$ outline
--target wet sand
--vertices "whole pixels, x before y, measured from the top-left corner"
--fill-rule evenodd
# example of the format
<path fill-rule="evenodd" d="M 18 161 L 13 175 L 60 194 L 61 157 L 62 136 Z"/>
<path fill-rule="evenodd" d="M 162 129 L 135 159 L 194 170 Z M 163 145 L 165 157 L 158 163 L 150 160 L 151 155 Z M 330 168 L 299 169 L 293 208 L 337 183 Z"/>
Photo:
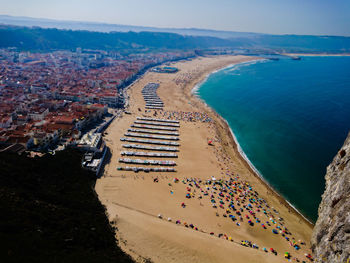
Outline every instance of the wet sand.
<path fill-rule="evenodd" d="M 192 88 L 213 71 L 235 63 L 248 61 L 255 58 L 240 56 L 222 56 L 218 57 L 197 58 L 191 61 L 176 62 L 171 65 L 180 69 L 177 73 L 171 74 L 148 72 L 128 89 L 131 115 L 126 114 L 112 122 L 104 138 L 112 154 L 110 161 L 106 166 L 103 177 L 97 181 L 96 190 L 102 203 L 106 206 L 110 220 L 117 228 L 117 237 L 122 248 L 141 263 L 148 259 L 155 262 L 285 262 L 283 255 L 286 251 L 302 262 L 305 253 L 311 253 L 309 248 L 312 226 L 290 207 L 285 200 L 272 191 L 253 171 L 239 153 L 226 123 L 214 112 L 191 93 Z M 168 159 L 176 161 L 176 173 L 152 173 L 124 171 L 116 171 L 117 166 L 127 166 L 119 163 L 120 152 L 125 150 L 120 139 L 138 116 L 144 116 L 156 118 L 163 118 L 169 115 L 168 111 L 200 112 L 211 117 L 211 122 L 195 121 L 197 122 L 180 121 L 180 142 L 178 158 Z M 213 208 L 209 197 L 204 195 L 200 189 L 210 188 L 209 192 L 219 201 L 218 191 L 213 190 L 211 185 L 205 185 L 204 181 L 213 178 L 228 180 L 233 178 L 241 186 L 248 184 L 269 206 L 266 210 L 277 218 L 283 218 L 283 226 L 287 227 L 296 241 L 301 240 L 306 243 L 298 252 L 279 234 L 272 234 L 273 223 L 265 229 L 254 221 L 254 226 L 249 225 L 245 210 L 242 214 L 243 220 L 238 226 L 227 217 L 223 217 L 226 209 Z M 154 117 L 155 110 L 145 113 L 145 103 L 141 93 L 142 88 L 149 82 L 156 82 L 160 84 L 157 93 L 164 103 L 164 112 L 158 111 Z M 185 178 L 195 178 L 203 181 L 199 188 L 190 185 Z M 259 249 L 241 246 L 241 240 L 248 240 L 255 244 L 259 245 Z M 269 221 L 269 216 L 265 216 L 261 211 L 255 214 L 263 222 Z M 262 251 L 263 247 L 275 249 L 279 254 L 266 253 Z M 224 236 L 218 237 L 219 232 L 232 238 L 233 242 L 226 240 Z M 198 230 L 185 226 L 183 222 L 194 225 Z M 185 197 L 188 192 L 194 196 L 189 199 Z M 241 200 L 241 208 L 249 202 Z M 213 140 L 213 146 L 208 146 L 208 140 Z M 161 160 L 162 158 L 141 158 L 136 159 L 154 159 Z M 179 179 L 178 184 L 173 181 L 174 177 Z M 175 220 L 180 220 L 182 224 L 175 224 Z M 180 205 L 186 203 L 185 209 Z M 158 182 L 153 181 L 157 176 Z M 163 218 L 158 218 L 159 213 Z M 170 217 L 171 221 L 166 220 Z"/>

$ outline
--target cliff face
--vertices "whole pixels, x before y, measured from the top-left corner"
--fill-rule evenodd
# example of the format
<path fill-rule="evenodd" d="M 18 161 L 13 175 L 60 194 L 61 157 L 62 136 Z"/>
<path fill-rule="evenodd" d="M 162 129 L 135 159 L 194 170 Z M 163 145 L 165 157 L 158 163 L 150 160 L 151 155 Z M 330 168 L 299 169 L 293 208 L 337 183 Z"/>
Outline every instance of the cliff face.
<path fill-rule="evenodd" d="M 350 132 L 341 150 L 338 152 L 333 161 L 327 168 L 326 181 L 326 187 L 318 212 L 318 219 L 314 228 L 311 242 L 313 251 L 317 262 L 345 263 L 350 262 L 349 258 L 350 248 Z"/>

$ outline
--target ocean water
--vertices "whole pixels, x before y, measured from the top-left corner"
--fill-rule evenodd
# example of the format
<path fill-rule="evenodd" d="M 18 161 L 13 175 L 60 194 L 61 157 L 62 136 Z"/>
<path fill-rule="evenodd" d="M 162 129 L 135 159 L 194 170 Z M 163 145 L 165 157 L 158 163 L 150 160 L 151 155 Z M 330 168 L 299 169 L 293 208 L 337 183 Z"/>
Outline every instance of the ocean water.
<path fill-rule="evenodd" d="M 305 216 L 313 222 L 317 219 L 317 211 L 325 185 L 324 177 L 326 172 L 326 168 L 342 145 L 350 128 L 350 57 L 303 57 L 298 61 L 285 58 L 278 61 L 266 60 L 239 64 L 211 74 L 206 81 L 201 84 L 197 93 L 205 102 L 227 120 L 245 154 L 267 182 L 283 196 Z"/>

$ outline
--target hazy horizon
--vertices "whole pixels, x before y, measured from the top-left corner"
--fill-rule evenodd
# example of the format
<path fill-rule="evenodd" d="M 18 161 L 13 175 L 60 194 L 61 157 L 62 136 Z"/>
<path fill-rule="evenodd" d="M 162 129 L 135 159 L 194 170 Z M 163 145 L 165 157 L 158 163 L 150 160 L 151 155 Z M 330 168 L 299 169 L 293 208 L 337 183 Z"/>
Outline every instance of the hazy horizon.
<path fill-rule="evenodd" d="M 0 0 L 2 8 L 2 15 L 31 17 L 32 18 L 49 19 L 65 21 L 101 23 L 124 25 L 165 28 L 193 28 L 226 31 L 251 32 L 273 34 L 323 35 L 350 36 L 350 2 L 345 0 L 336 0 L 331 2 L 324 0 L 311 0 L 306 3 L 298 0 L 279 1 L 275 0 L 268 0 L 263 3 L 257 0 L 244 3 L 237 1 L 222 0 L 220 4 L 207 0 L 200 1 L 196 0 L 188 1 L 180 0 L 176 2 L 152 0 L 146 2 L 137 0 L 133 0 L 126 2 L 119 0 L 102 0 L 97 3 L 91 0 L 76 0 L 71 2 L 67 0 L 55 1 L 31 0 L 30 2 L 22 0 L 5 1 Z"/>

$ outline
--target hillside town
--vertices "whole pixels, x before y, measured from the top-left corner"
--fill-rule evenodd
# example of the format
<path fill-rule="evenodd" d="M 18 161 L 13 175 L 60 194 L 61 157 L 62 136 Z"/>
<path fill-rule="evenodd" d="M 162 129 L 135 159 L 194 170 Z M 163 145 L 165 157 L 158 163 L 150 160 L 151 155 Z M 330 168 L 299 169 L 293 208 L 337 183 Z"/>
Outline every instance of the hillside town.
<path fill-rule="evenodd" d="M 20 153 L 27 151 L 34 153 L 44 153 L 62 149 L 69 144 L 87 150 L 102 152 L 101 145 L 101 137 L 93 132 L 102 127 L 114 117 L 116 110 L 124 107 L 123 88 L 129 84 L 149 68 L 167 61 L 177 60 L 193 56 L 193 52 L 170 52 L 133 54 L 123 55 L 117 52 L 109 52 L 101 50 L 89 50 L 78 48 L 74 51 L 57 51 L 45 53 L 20 52 L 13 48 L 0 49 L 0 150 L 7 150 Z M 96 137 L 100 138 L 95 146 Z"/>

